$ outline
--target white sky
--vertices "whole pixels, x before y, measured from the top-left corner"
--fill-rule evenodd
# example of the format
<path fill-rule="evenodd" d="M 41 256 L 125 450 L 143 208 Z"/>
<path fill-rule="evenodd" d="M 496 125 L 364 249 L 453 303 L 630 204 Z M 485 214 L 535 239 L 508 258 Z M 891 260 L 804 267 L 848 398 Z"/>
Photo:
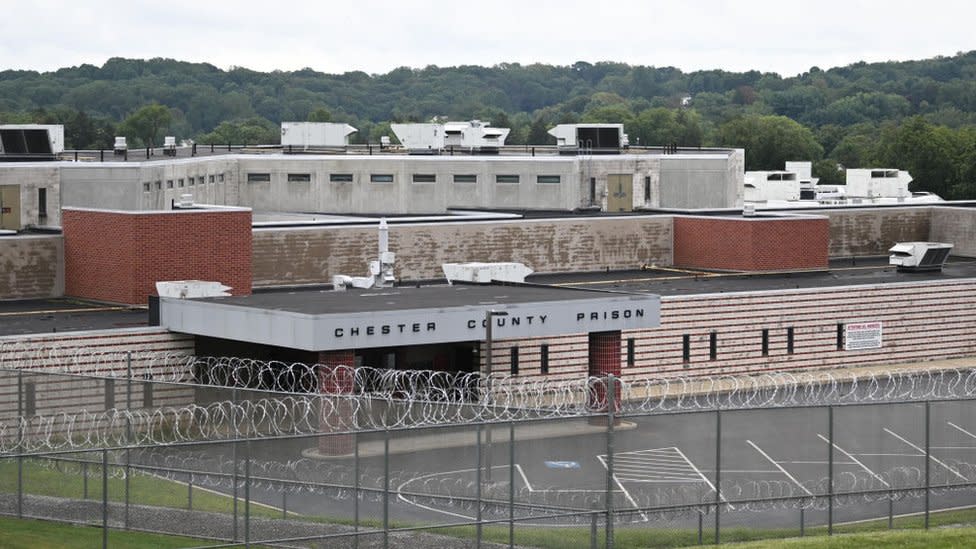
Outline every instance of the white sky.
<path fill-rule="evenodd" d="M 378 74 L 400 66 L 492 65 L 505 62 L 569 65 L 576 61 L 614 61 L 653 66 L 675 66 L 686 71 L 715 68 L 736 71 L 755 69 L 793 77 L 815 65 L 825 69 L 855 62 L 918 59 L 976 49 L 976 33 L 972 31 L 976 5 L 973 1 L 831 0 L 805 1 L 777 0 L 623 0 L 615 1 L 487 0 L 370 1 L 242 0 L 130 0 L 71 2 L 60 0 L 0 0 L 0 69 L 48 70 L 88 63 L 100 66 L 110 57 L 142 58 L 161 57 L 213 64 L 223 69 L 238 65 L 262 71 L 310 68 L 331 74 L 357 70 Z"/>

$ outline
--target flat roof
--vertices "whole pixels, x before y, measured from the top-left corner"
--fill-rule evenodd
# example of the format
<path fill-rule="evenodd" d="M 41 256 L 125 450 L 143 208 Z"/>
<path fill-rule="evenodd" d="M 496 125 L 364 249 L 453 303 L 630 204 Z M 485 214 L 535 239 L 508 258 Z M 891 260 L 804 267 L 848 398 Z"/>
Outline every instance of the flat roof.
<path fill-rule="evenodd" d="M 887 257 L 837 259 L 830 261 L 829 268 L 823 271 L 787 271 L 763 273 L 733 273 L 674 268 L 663 268 L 640 271 L 553 274 L 531 275 L 527 282 L 567 288 L 598 289 L 672 296 L 737 292 L 750 292 L 916 282 L 947 281 L 976 278 L 976 258 L 951 256 L 942 272 L 903 272 L 888 263 Z"/>
<path fill-rule="evenodd" d="M 140 327 L 148 325 L 148 313 L 146 308 L 137 308 L 125 306 L 115 306 L 66 298 L 56 299 L 37 299 L 10 301 L 0 301 L 0 336 L 9 336 L 46 333 Z"/>
<path fill-rule="evenodd" d="M 325 314 L 373 312 L 476 306 L 509 305 L 539 302 L 587 300 L 606 298 L 615 295 L 610 289 L 594 288 L 587 289 L 514 285 L 435 284 L 423 286 L 401 286 L 377 289 L 349 289 L 341 292 L 329 289 L 262 292 L 246 296 L 217 297 L 193 300 L 199 302 L 312 315 Z"/>

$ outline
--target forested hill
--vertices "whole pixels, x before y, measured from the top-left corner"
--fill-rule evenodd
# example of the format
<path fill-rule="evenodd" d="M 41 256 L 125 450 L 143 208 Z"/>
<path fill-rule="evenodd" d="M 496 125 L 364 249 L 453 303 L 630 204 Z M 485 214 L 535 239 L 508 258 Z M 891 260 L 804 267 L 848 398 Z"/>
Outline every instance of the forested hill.
<path fill-rule="evenodd" d="M 783 159 L 816 160 L 818 175 L 829 182 L 838 178 L 837 166 L 887 165 L 910 169 L 923 187 L 951 197 L 972 197 L 976 170 L 976 51 L 954 56 L 905 62 L 861 63 L 784 78 L 774 73 L 710 71 L 684 72 L 675 68 L 580 62 L 567 66 L 503 64 L 491 67 L 401 68 L 377 76 L 359 72 L 331 75 L 310 70 L 262 73 L 238 67 L 226 71 L 210 65 L 163 59 L 139 60 L 112 58 L 101 67 L 86 65 L 45 73 L 26 71 L 0 71 L 0 122 L 49 122 L 66 124 L 66 144 L 72 148 L 110 147 L 112 135 L 127 135 L 134 144 L 159 141 L 159 132 L 204 142 L 276 142 L 280 121 L 321 120 L 344 121 L 360 129 L 355 140 L 375 142 L 389 133 L 388 122 L 478 119 L 513 128 L 509 143 L 546 143 L 546 129 L 560 122 L 623 122 L 633 144 L 725 145 L 746 147 L 748 168 L 781 168 Z"/>

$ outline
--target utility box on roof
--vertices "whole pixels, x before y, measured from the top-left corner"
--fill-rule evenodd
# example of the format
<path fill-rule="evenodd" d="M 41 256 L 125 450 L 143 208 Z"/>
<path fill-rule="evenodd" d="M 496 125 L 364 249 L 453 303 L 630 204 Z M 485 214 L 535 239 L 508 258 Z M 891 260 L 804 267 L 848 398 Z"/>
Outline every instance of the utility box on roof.
<path fill-rule="evenodd" d="M 281 144 L 285 146 L 300 147 L 304 149 L 311 147 L 341 147 L 349 144 L 349 136 L 359 130 L 347 124 L 339 123 L 307 122 L 281 122 Z"/>
<path fill-rule="evenodd" d="M 890 249 L 889 264 L 897 266 L 899 271 L 941 271 L 947 260 L 953 246 L 951 243 L 929 242 L 904 242 L 896 244 Z"/>

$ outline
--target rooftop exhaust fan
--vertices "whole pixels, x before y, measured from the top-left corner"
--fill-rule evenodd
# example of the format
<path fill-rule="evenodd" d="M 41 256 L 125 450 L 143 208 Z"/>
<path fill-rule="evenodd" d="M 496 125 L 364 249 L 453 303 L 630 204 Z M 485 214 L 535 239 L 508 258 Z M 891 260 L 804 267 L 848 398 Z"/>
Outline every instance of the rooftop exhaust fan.
<path fill-rule="evenodd" d="M 890 248 L 889 265 L 896 265 L 899 271 L 941 271 L 948 258 L 953 245 L 949 243 L 929 242 L 901 242 Z"/>

